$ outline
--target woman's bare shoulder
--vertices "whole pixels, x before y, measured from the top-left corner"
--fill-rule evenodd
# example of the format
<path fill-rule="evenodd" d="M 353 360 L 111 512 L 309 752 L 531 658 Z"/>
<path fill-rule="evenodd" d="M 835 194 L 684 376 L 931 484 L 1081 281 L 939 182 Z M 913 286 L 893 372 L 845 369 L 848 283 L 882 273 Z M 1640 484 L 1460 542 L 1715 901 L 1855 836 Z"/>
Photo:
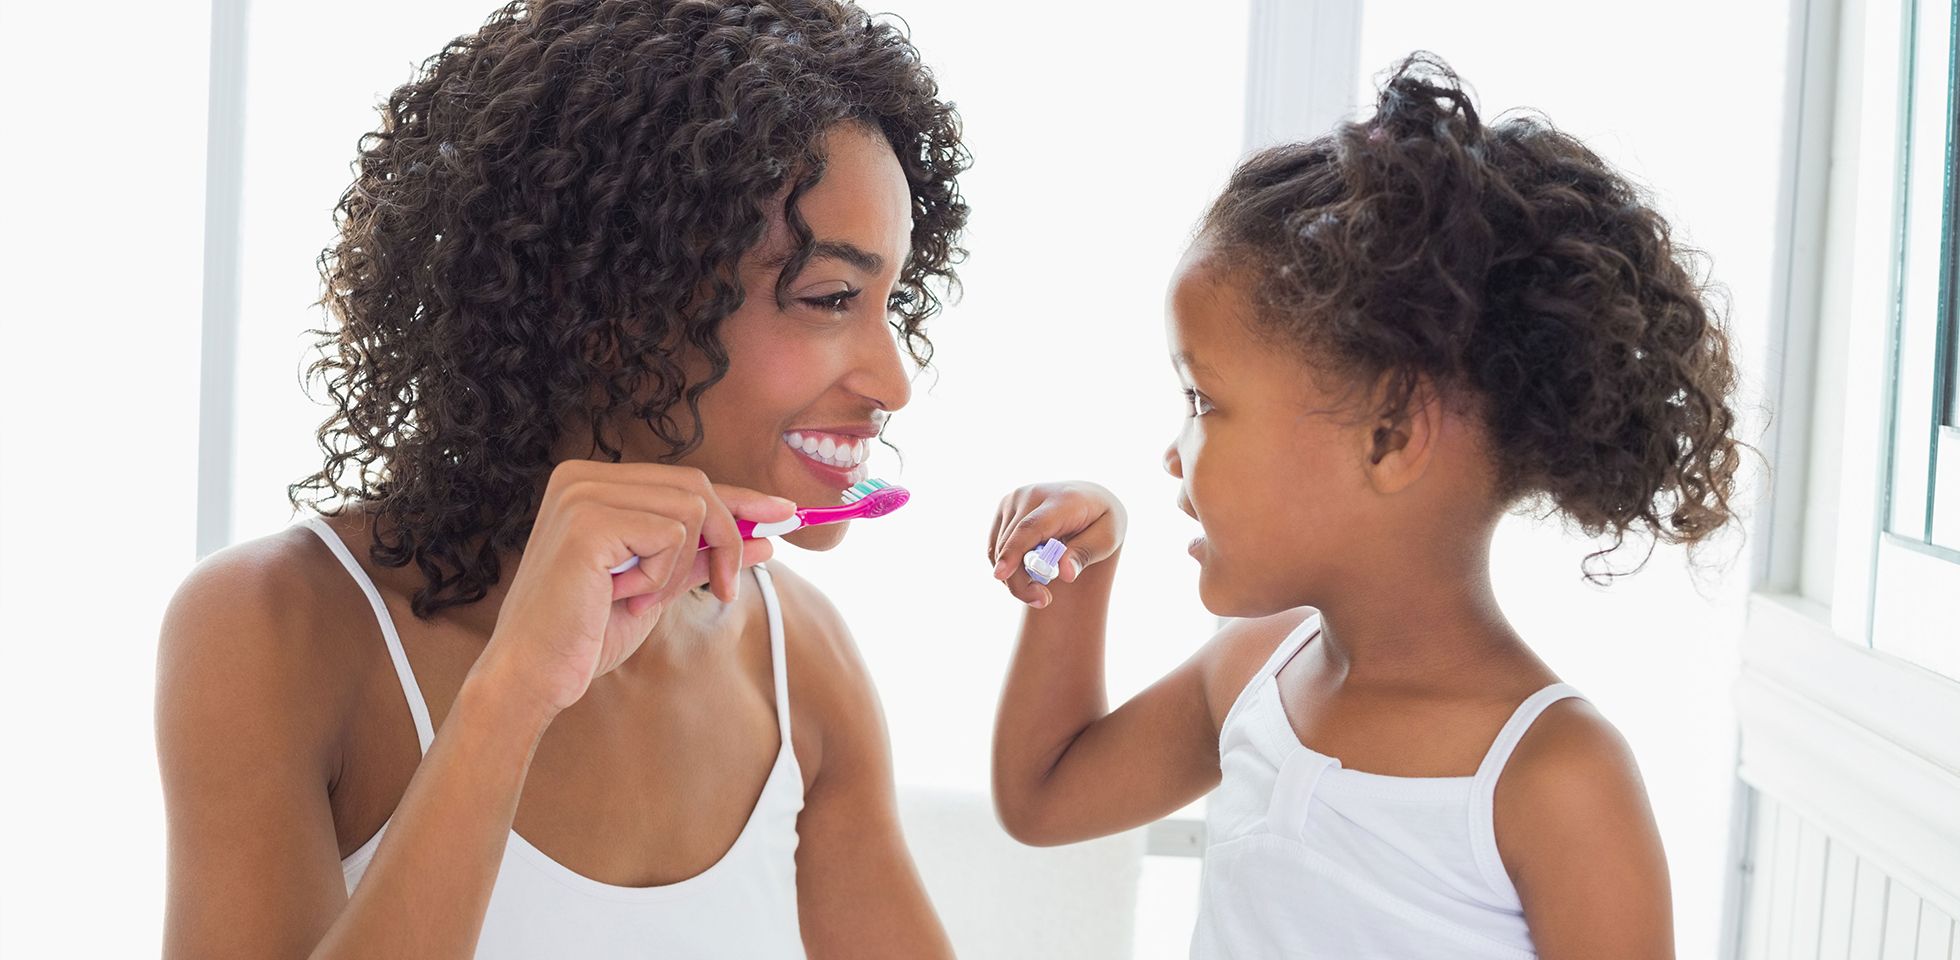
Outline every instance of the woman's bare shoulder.
<path fill-rule="evenodd" d="M 173 731 L 235 737 L 281 734 L 322 747 L 335 731 L 358 676 L 362 650 L 344 641 L 350 614 L 368 606 L 358 589 L 323 542 L 312 531 L 296 526 L 215 552 L 196 565 L 178 587 L 165 612 L 158 641 L 157 706 L 160 737 Z"/>

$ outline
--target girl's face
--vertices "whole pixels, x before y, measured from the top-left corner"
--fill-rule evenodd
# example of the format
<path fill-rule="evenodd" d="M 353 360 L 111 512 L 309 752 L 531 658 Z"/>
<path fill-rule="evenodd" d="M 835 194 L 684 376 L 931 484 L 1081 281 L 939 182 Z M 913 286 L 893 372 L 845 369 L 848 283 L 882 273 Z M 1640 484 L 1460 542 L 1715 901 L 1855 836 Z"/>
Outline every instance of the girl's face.
<path fill-rule="evenodd" d="M 803 271 L 789 282 L 787 303 L 778 304 L 775 287 L 792 238 L 780 216 L 762 243 L 739 265 L 746 300 L 719 328 L 730 361 L 726 376 L 700 398 L 703 443 L 677 462 L 703 470 L 715 482 L 747 487 L 807 505 L 838 505 L 842 492 L 866 477 L 866 463 L 887 415 L 909 401 L 911 376 L 889 321 L 888 307 L 910 249 L 912 202 L 907 182 L 893 150 L 881 136 L 851 124 L 832 129 L 826 141 L 827 168 L 821 180 L 800 198 L 798 209 L 814 236 L 815 254 Z M 786 539 L 806 549 L 828 549 L 842 540 L 845 524 L 833 524 L 800 530 Z M 690 376 L 706 376 L 705 362 L 690 363 Z"/>
<path fill-rule="evenodd" d="M 1175 275 L 1168 302 L 1168 337 L 1172 361 L 1187 396 L 1187 419 L 1165 455 L 1166 471 L 1183 481 L 1178 506 L 1201 523 L 1204 532 L 1189 548 L 1201 566 L 1200 595 L 1208 610 L 1223 616 L 1258 617 L 1308 604 L 1332 583 L 1357 531 L 1368 529 L 1376 498 L 1367 476 L 1369 424 L 1356 422 L 1351 399 L 1324 388 L 1297 352 L 1252 334 L 1252 306 L 1231 272 L 1222 268 L 1201 242 L 1188 252 Z"/>

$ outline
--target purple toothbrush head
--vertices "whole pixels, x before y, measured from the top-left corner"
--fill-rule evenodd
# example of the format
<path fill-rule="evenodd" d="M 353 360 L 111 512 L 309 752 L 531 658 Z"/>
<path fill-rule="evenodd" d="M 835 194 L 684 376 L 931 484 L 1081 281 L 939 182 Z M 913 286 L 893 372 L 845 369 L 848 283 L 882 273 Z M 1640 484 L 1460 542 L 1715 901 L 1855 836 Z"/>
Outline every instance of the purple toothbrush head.
<path fill-rule="evenodd" d="M 1024 568 L 1034 582 L 1044 585 L 1048 584 L 1059 576 L 1059 560 L 1067 549 L 1060 540 L 1051 538 L 1037 548 L 1028 552 L 1024 557 Z"/>

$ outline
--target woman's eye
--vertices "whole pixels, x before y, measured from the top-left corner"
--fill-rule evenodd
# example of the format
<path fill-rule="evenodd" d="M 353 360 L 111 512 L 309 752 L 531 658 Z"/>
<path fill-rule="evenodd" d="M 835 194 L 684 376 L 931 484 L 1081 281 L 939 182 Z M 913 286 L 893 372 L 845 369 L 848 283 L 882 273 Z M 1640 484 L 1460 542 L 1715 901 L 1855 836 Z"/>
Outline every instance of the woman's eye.
<path fill-rule="evenodd" d="M 1195 417 L 1204 415 L 1210 412 L 1212 408 L 1207 398 L 1194 390 L 1187 389 L 1183 391 L 1187 407 L 1187 416 Z"/>
<path fill-rule="evenodd" d="M 888 299 L 887 308 L 888 313 L 896 313 L 901 312 L 916 301 L 916 297 L 913 293 L 903 290 L 893 291 Z"/>
<path fill-rule="evenodd" d="M 848 309 L 851 302 L 860 295 L 861 289 L 847 289 L 823 296 L 802 298 L 802 302 L 818 309 L 833 312 L 843 312 Z"/>

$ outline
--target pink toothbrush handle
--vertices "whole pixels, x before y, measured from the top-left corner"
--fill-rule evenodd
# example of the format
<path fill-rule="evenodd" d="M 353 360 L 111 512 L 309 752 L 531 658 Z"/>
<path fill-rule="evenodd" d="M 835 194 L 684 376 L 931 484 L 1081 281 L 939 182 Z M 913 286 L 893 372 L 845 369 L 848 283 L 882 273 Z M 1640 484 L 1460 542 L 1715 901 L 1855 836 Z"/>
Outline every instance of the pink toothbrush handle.
<path fill-rule="evenodd" d="M 831 507 L 798 508 L 790 519 L 772 523 L 737 520 L 737 528 L 744 540 L 781 536 L 803 527 L 862 518 L 875 518 L 895 510 L 909 500 L 909 493 L 902 487 L 888 486 L 857 502 Z M 610 572 L 615 575 L 627 572 L 640 564 L 636 555 L 612 568 Z M 710 545 L 703 537 L 698 543 L 698 548 L 707 549 Z"/>
<path fill-rule="evenodd" d="M 752 520 L 736 520 L 738 532 L 744 541 L 778 535 L 789 531 L 780 529 L 775 532 L 766 532 L 759 537 L 756 533 L 757 523 Z M 610 569 L 610 573 L 617 575 L 630 571 L 639 565 L 640 560 L 639 556 L 633 556 Z M 787 526 L 791 530 L 797 529 L 806 524 L 801 520 L 803 511 L 799 510 L 794 518 L 796 522 L 791 526 L 789 520 L 768 526 L 780 527 Z M 704 536 L 697 543 L 697 549 L 708 549 L 710 545 Z"/>

